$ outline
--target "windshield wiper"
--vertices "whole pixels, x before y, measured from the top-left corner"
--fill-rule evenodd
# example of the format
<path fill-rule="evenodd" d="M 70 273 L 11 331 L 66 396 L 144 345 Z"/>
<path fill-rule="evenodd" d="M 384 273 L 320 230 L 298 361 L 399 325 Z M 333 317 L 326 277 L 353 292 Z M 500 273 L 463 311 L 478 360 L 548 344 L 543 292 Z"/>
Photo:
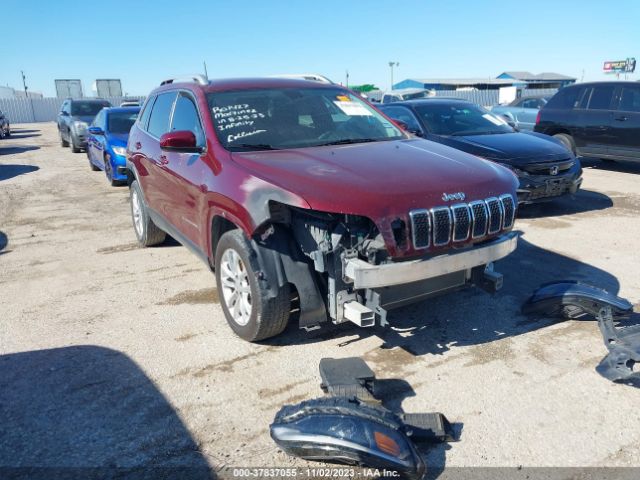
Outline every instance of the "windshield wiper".
<path fill-rule="evenodd" d="M 323 143 L 316 145 L 317 146 L 343 145 L 349 144 L 364 143 L 380 141 L 378 139 L 370 138 L 362 138 L 360 139 L 344 139 Z"/>
<path fill-rule="evenodd" d="M 229 145 L 229 148 L 240 148 L 250 150 L 279 150 L 281 149 L 271 146 L 273 145 L 267 144 L 249 144 L 244 143 L 240 144 L 237 144 Z"/>

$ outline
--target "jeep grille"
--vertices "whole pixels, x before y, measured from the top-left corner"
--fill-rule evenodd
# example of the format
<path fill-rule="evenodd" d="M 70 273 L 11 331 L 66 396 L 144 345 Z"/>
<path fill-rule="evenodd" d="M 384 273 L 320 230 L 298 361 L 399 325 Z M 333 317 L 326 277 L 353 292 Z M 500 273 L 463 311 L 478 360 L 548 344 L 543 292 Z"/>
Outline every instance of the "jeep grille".
<path fill-rule="evenodd" d="M 507 193 L 498 197 L 491 197 L 486 199 L 452 205 L 436 207 L 429 210 L 424 209 L 412 210 L 410 216 L 414 248 L 419 249 L 427 248 L 432 245 L 437 247 L 446 245 L 452 242 L 457 243 L 467 241 L 470 237 L 475 240 L 513 227 L 516 209 L 516 205 L 512 196 Z"/>

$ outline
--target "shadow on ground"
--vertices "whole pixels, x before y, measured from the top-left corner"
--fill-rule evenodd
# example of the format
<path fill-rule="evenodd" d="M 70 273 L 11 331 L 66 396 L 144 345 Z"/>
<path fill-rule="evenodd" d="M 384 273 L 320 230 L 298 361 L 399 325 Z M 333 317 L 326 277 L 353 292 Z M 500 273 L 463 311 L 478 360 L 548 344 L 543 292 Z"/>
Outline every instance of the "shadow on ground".
<path fill-rule="evenodd" d="M 119 352 L 95 346 L 77 346 L 62 348 L 0 355 L 0 423 L 3 432 L 0 436 L 0 477 L 17 478 L 193 478 L 209 479 L 215 477 L 194 440 L 172 407 L 155 385 L 131 359 Z"/>
<path fill-rule="evenodd" d="M 21 139 L 41 136 L 40 130 L 27 129 L 23 129 L 19 128 L 15 129 L 11 128 L 11 135 L 8 139 Z"/>
<path fill-rule="evenodd" d="M 587 168 L 617 172 L 635 174 L 640 175 L 640 161 L 636 162 L 630 161 L 608 161 L 597 159 L 593 159 L 581 158 L 581 161 L 583 168 Z"/>
<path fill-rule="evenodd" d="M 593 191 L 581 189 L 576 194 L 564 196 L 556 199 L 528 205 L 520 206 L 518 210 L 518 218 L 533 218 L 556 217 L 606 209 L 615 206 L 612 200 L 608 195 Z"/>
<path fill-rule="evenodd" d="M 0 142 L 0 155 L 18 154 L 23 153 L 28 151 L 37 150 L 41 148 L 38 146 L 12 146 L 4 147 Z"/>
<path fill-rule="evenodd" d="M 11 178 L 33 172 L 39 170 L 38 166 L 29 165 L 13 164 L 0 164 L 0 181 L 6 180 Z M 2 150 L 0 147 L 0 153 Z"/>

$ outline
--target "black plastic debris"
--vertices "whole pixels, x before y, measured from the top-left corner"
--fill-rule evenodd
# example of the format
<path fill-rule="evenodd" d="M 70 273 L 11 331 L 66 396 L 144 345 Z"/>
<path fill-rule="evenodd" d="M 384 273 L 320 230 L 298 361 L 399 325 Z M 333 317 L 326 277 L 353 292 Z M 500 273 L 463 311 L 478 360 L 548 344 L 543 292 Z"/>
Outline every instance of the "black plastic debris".
<path fill-rule="evenodd" d="M 605 345 L 609 352 L 595 369 L 607 379 L 617 382 L 630 382 L 640 386 L 640 371 L 636 365 L 640 365 L 640 325 L 616 327 L 615 322 L 629 318 L 633 312 L 633 306 L 629 301 L 614 295 L 603 289 L 575 281 L 563 281 L 545 284 L 538 288 L 522 308 L 523 313 L 531 315 L 543 315 L 549 317 L 574 318 L 591 317 L 597 319 Z"/>
<path fill-rule="evenodd" d="M 454 440 L 450 423 L 442 413 L 394 413 L 382 405 L 382 400 L 376 396 L 376 375 L 360 357 L 341 359 L 324 358 L 320 362 L 321 387 L 327 396 L 293 405 L 286 405 L 278 412 L 270 429 L 272 438 L 284 452 L 309 460 L 352 464 L 398 472 L 405 478 L 419 479 L 424 475 L 425 466 L 415 447 L 415 442 L 446 442 Z"/>

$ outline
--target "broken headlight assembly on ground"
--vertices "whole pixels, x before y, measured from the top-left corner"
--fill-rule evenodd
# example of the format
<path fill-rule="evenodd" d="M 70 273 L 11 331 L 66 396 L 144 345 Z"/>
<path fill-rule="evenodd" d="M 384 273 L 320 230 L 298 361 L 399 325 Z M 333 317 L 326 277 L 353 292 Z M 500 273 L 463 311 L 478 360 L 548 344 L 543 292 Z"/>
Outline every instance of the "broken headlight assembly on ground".
<path fill-rule="evenodd" d="M 640 324 L 623 327 L 616 327 L 614 322 L 629 318 L 634 311 L 631 303 L 604 290 L 593 286 L 573 281 L 563 281 L 545 284 L 538 288 L 523 307 L 523 313 L 528 314 L 575 319 L 591 316 L 596 318 L 606 346 L 609 352 L 595 369 L 608 380 L 618 382 L 632 381 L 640 386 L 640 373 L 636 366 L 640 361 Z"/>
<path fill-rule="evenodd" d="M 393 471 L 406 478 L 419 479 L 423 477 L 426 467 L 413 442 L 440 442 L 453 440 L 448 420 L 440 413 L 397 414 L 383 407 L 380 400 L 375 397 L 375 375 L 361 358 L 340 359 L 322 359 L 320 363 L 321 387 L 329 396 L 283 407 L 277 414 L 270 428 L 271 436 L 278 446 L 288 454 L 308 460 L 356 465 Z"/>

